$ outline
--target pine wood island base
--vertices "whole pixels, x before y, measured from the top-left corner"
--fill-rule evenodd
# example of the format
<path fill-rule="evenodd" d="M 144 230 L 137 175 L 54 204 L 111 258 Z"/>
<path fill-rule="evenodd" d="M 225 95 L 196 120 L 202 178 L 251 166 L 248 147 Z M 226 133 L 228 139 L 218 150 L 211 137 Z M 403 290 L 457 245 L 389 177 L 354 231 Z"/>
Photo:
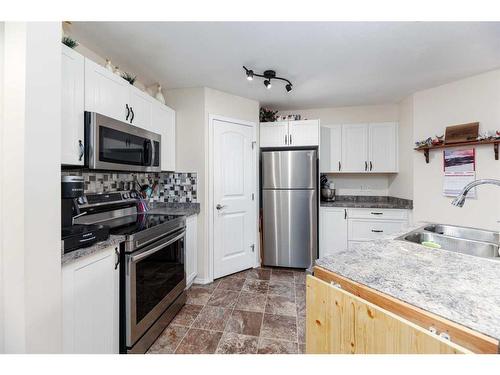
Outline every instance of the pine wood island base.
<path fill-rule="evenodd" d="M 382 293 L 317 266 L 314 269 L 314 276 L 307 276 L 306 287 L 306 350 L 307 354 L 461 354 L 470 353 L 499 354 L 499 341 Z"/>

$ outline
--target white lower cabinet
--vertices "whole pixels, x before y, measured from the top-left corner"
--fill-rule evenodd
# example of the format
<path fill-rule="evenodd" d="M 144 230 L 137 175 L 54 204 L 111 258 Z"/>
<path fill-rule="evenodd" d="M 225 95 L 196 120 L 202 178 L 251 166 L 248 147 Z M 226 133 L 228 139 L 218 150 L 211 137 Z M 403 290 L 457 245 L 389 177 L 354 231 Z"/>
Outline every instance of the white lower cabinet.
<path fill-rule="evenodd" d="M 192 215 L 186 218 L 186 232 L 185 255 L 185 261 L 186 283 L 188 288 L 192 284 L 197 275 L 197 215 Z"/>
<path fill-rule="evenodd" d="M 319 258 L 347 249 L 348 243 L 347 232 L 347 210 L 343 208 L 338 208 L 320 207 L 319 228 Z"/>
<path fill-rule="evenodd" d="M 403 209 L 376 209 L 354 208 L 326 207 L 320 207 L 319 226 L 319 257 L 333 254 L 346 249 L 352 249 L 364 242 L 379 239 L 391 234 L 398 233 L 408 225 L 409 217 L 409 210 Z"/>
<path fill-rule="evenodd" d="M 62 266 L 63 318 L 63 353 L 94 354 L 110 354 L 119 352 L 119 273 L 118 258 L 119 250 L 118 246 L 107 248 L 96 253 L 76 260 Z"/>

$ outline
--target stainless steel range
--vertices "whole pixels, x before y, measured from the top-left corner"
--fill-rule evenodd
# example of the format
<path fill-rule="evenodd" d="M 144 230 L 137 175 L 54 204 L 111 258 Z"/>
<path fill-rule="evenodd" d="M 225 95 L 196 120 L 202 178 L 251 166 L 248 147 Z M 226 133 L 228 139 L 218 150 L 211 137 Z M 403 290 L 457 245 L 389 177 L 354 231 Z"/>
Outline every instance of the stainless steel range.
<path fill-rule="evenodd" d="M 86 195 L 78 200 L 78 206 L 82 216 L 75 220 L 79 224 L 99 224 L 110 226 L 110 235 L 125 235 L 125 241 L 121 244 L 120 264 L 120 352 L 125 353 L 145 353 L 185 303 L 186 297 L 185 292 L 186 282 L 184 264 L 185 254 L 185 216 L 154 214 L 142 210 L 145 206 L 136 191 Z"/>

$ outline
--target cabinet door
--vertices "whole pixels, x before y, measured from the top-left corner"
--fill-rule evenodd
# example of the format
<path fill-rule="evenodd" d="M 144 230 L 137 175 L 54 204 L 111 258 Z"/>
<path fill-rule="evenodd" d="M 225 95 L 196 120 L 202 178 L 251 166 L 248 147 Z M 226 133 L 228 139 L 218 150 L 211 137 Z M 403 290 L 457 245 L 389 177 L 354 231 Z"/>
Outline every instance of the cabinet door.
<path fill-rule="evenodd" d="M 107 354 L 119 353 L 119 267 L 115 268 L 118 248 L 110 247 L 99 252 L 79 259 L 62 267 L 63 313 L 63 353 L 69 353 Z"/>
<path fill-rule="evenodd" d="M 366 172 L 368 169 L 368 124 L 350 124 L 342 126 L 342 172 Z"/>
<path fill-rule="evenodd" d="M 305 146 L 319 146 L 319 120 L 301 120 L 299 121 L 289 121 L 289 145 L 292 146 L 302 147 Z"/>
<path fill-rule="evenodd" d="M 62 45 L 62 60 L 61 91 L 62 95 L 61 122 L 61 163 L 69 165 L 84 165 L 83 151 L 84 143 L 84 57 L 70 48 Z"/>
<path fill-rule="evenodd" d="M 445 339 L 403 318 L 367 301 L 317 278 L 309 275 L 306 282 L 307 286 L 306 305 L 306 353 L 311 354 L 451 354 L 471 353 L 469 350 Z"/>
<path fill-rule="evenodd" d="M 85 110 L 96 112 L 121 121 L 126 121 L 127 113 L 126 105 L 129 103 L 129 93 L 130 85 L 127 81 L 103 67 L 86 58 L 85 61 Z"/>
<path fill-rule="evenodd" d="M 161 169 L 165 171 L 175 171 L 176 140 L 175 136 L 175 111 L 159 102 L 153 102 L 152 115 L 152 131 L 161 134 Z"/>
<path fill-rule="evenodd" d="M 132 125 L 140 127 L 147 130 L 154 131 L 152 127 L 152 114 L 153 98 L 146 93 L 134 87 L 129 84 L 129 99 L 128 103 L 131 108 L 131 113 L 128 122 Z"/>
<path fill-rule="evenodd" d="M 342 251 L 347 249 L 347 236 L 348 232 L 347 223 L 347 213 L 346 209 L 340 208 L 334 208 L 320 207 L 319 226 L 319 234 L 320 238 L 319 245 L 319 256 L 322 257 L 327 255 L 331 255 L 337 252 Z"/>
<path fill-rule="evenodd" d="M 385 123 L 375 123 L 369 124 L 369 172 L 398 172 L 397 154 L 398 152 L 397 144 L 398 146 L 397 123 L 387 122 Z"/>
<path fill-rule="evenodd" d="M 342 168 L 341 160 L 342 160 L 342 125 L 335 125 L 333 126 L 321 126 L 321 130 L 320 165 L 320 172 L 326 173 L 341 172 Z"/>
<path fill-rule="evenodd" d="M 260 126 L 260 147 L 285 147 L 289 146 L 288 135 L 288 121 L 277 121 L 279 122 L 261 123 Z"/>
<path fill-rule="evenodd" d="M 407 221 L 391 220 L 381 220 L 377 219 L 373 220 L 365 219 L 349 219 L 349 240 L 356 241 L 369 241 L 383 238 L 388 235 L 400 232 L 407 224 Z"/>
<path fill-rule="evenodd" d="M 188 288 L 197 276 L 197 215 L 191 215 L 186 220 L 186 238 L 185 247 L 186 245 L 185 253 L 186 255 L 185 262 L 187 285 Z"/>

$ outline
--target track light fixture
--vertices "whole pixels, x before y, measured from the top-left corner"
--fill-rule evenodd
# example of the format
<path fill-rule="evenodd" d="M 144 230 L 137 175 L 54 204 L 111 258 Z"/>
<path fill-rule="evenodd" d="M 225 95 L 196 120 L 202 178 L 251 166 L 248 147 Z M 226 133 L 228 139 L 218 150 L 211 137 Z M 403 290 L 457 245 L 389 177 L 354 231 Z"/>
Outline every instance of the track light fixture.
<path fill-rule="evenodd" d="M 247 80 L 253 80 L 254 76 L 257 77 L 265 78 L 264 83 L 264 84 L 267 89 L 271 89 L 272 86 L 271 81 L 272 79 L 285 81 L 287 83 L 285 87 L 286 91 L 288 92 L 292 91 L 293 87 L 292 83 L 288 80 L 284 78 L 276 76 L 276 72 L 273 70 L 267 70 L 262 73 L 264 74 L 260 74 L 254 73 L 254 71 L 243 66 L 244 69 L 246 74 Z"/>

